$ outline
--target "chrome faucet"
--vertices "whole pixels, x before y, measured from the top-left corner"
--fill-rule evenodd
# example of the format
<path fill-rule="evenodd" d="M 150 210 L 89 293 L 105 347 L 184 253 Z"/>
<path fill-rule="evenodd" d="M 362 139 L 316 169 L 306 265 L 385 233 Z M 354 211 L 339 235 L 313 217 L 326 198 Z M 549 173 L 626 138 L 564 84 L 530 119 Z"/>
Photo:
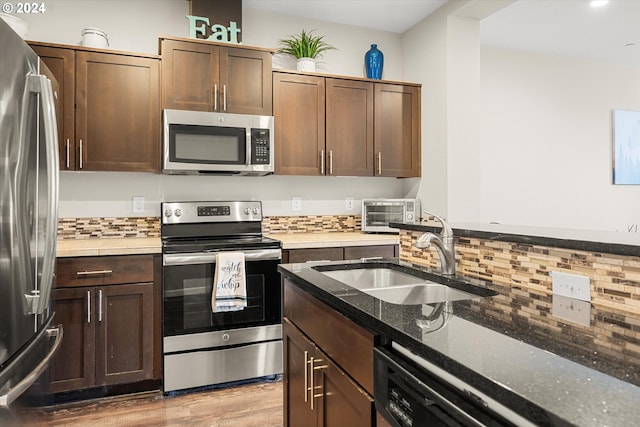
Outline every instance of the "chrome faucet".
<path fill-rule="evenodd" d="M 453 231 L 445 221 L 437 215 L 424 211 L 423 214 L 432 216 L 442 224 L 442 230 L 439 236 L 431 232 L 425 233 L 417 239 L 415 247 L 422 249 L 429 248 L 433 243 L 439 255 L 441 266 L 441 274 L 448 276 L 455 276 L 455 251 Z"/>

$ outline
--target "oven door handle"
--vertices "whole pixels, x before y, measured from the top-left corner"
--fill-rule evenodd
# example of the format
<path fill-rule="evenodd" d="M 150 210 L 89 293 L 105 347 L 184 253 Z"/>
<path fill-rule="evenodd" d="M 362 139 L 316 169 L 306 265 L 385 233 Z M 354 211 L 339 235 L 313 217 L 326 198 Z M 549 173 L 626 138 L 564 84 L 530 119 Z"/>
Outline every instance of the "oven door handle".
<path fill-rule="evenodd" d="M 220 253 L 230 252 L 228 251 L 213 251 L 215 252 L 197 253 L 163 254 L 163 266 L 193 265 L 196 264 L 210 264 L 216 262 L 216 255 Z M 271 249 L 240 251 L 244 253 L 245 261 L 260 261 L 281 260 L 282 256 L 282 251 L 279 249 Z"/>

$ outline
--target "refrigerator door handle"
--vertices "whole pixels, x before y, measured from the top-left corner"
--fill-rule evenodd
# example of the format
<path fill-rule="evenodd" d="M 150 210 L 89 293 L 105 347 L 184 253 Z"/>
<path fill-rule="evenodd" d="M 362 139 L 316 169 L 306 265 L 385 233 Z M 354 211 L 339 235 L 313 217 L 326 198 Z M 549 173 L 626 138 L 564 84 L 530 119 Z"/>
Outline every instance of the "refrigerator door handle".
<path fill-rule="evenodd" d="M 55 337 L 55 341 L 45 357 L 38 364 L 32 371 L 6 393 L 0 396 L 0 408 L 7 408 L 34 383 L 43 373 L 47 369 L 49 362 L 60 346 L 63 336 L 63 329 L 62 325 L 58 325 L 57 327 L 44 329 L 44 333 L 49 337 Z"/>
<path fill-rule="evenodd" d="M 46 236 L 44 244 L 42 274 L 38 286 L 39 296 L 35 312 L 42 315 L 49 305 L 50 294 L 53 282 L 57 242 L 58 204 L 58 146 L 54 96 L 51 82 L 45 75 L 32 75 L 30 83 L 31 91 L 40 94 L 42 104 L 47 170 L 47 212 L 45 225 L 47 229 L 44 234 Z"/>

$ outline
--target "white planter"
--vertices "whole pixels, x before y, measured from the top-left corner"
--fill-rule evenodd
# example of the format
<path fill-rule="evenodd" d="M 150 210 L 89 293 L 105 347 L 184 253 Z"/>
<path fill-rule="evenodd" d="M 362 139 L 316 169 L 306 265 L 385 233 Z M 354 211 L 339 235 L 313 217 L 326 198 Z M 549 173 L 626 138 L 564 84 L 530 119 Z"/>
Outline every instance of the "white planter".
<path fill-rule="evenodd" d="M 316 64 L 314 59 L 304 57 L 306 58 L 299 58 L 297 61 L 297 70 L 299 71 L 310 72 L 315 72 L 316 68 Z"/>

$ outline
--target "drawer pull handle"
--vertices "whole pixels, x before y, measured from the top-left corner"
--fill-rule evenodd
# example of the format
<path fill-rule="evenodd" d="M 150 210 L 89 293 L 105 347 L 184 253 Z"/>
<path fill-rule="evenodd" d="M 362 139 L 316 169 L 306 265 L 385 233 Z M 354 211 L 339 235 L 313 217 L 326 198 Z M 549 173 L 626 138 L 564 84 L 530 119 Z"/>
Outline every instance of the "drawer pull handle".
<path fill-rule="evenodd" d="M 96 270 L 92 271 L 80 271 L 75 274 L 78 276 L 83 276 L 100 275 L 104 275 L 111 274 L 114 272 L 111 270 Z"/>

